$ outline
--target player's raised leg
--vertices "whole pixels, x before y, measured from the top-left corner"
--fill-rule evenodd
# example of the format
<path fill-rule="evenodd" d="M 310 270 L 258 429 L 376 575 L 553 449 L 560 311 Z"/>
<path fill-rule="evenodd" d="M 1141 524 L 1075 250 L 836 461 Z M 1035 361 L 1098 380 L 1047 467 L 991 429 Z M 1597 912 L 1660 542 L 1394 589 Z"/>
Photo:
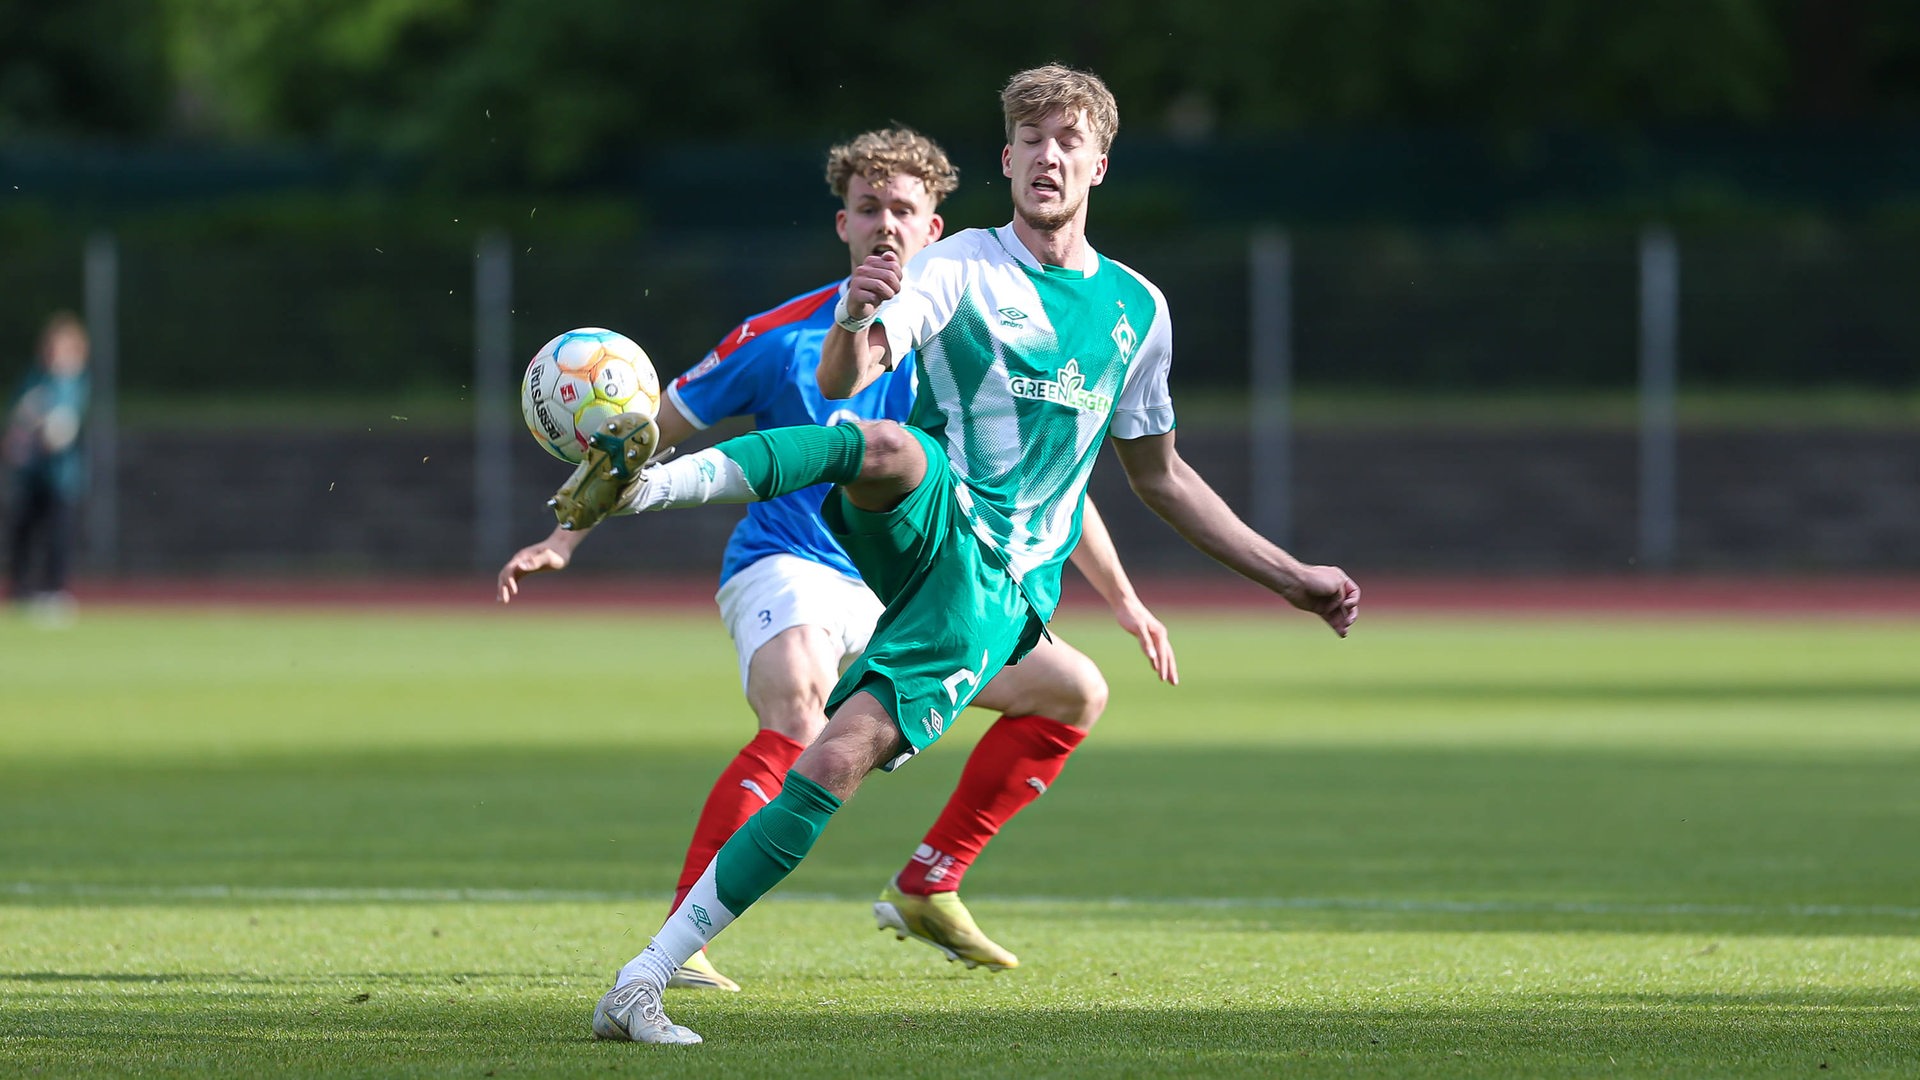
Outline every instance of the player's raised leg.
<path fill-rule="evenodd" d="M 857 507 L 884 511 L 917 486 L 927 470 L 926 449 L 896 422 L 881 420 L 821 427 L 806 425 L 749 432 L 693 454 L 653 465 L 624 487 L 614 484 L 626 468 L 624 444 L 612 439 L 596 441 L 559 494 L 551 502 L 563 529 L 589 529 L 612 514 L 767 500 L 822 483 L 841 484 Z M 611 426 L 623 422 L 624 415 L 608 422 Z"/>
<path fill-rule="evenodd" d="M 663 464 L 657 483 L 651 471 L 634 504 L 637 510 L 673 508 L 713 501 L 747 501 L 771 498 L 824 482 L 840 484 L 854 506 L 871 511 L 887 511 L 918 486 L 927 471 L 926 448 L 897 422 L 881 420 L 822 427 L 805 426 L 752 432 L 720 443 L 685 460 Z M 738 498 L 742 484 L 749 494 Z"/>
<path fill-rule="evenodd" d="M 928 944 L 954 961 L 1001 970 L 1019 966 L 1018 957 L 982 932 L 958 894 L 963 876 L 991 839 L 1013 817 L 1047 791 L 1106 706 L 1108 685 L 1094 662 L 1064 641 L 1043 641 L 1018 664 L 1002 669 L 974 700 L 974 705 L 1004 713 L 977 743 L 946 806 L 914 854 L 883 891 L 873 910 L 880 928 Z"/>

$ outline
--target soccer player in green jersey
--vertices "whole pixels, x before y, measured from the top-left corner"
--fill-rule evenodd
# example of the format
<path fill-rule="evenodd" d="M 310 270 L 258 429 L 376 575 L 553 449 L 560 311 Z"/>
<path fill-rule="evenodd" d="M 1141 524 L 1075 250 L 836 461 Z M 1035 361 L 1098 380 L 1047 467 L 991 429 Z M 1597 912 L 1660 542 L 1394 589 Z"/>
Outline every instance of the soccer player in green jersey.
<path fill-rule="evenodd" d="M 1051 65 L 1016 74 L 1001 93 L 1008 141 L 1001 158 L 1016 212 L 1007 227 L 964 231 L 924 248 L 908 277 L 891 253 L 868 257 L 855 269 L 823 348 L 817 382 L 827 396 L 850 396 L 913 351 L 921 386 L 907 425 L 886 421 L 757 431 L 647 470 L 627 494 L 634 510 L 765 499 L 827 480 L 839 485 L 822 508 L 823 518 L 886 608 L 866 649 L 833 689 L 826 728 L 797 760 L 781 793 L 736 831 L 645 950 L 625 965 L 591 1017 L 595 1036 L 653 1043 L 698 1043 L 700 1036 L 664 1016 L 660 993 L 676 969 L 800 863 L 832 815 L 875 768 L 892 769 L 939 737 L 995 671 L 1017 661 L 1041 639 L 1058 599 L 1061 568 L 1078 535 L 1085 484 L 1101 441 L 1110 437 L 1136 494 L 1200 550 L 1346 634 L 1357 613 L 1359 588 L 1337 567 L 1304 564 L 1248 528 L 1175 450 L 1173 409 L 1167 386 L 1172 333 L 1164 297 L 1151 281 L 1094 251 L 1085 236 L 1089 194 L 1104 180 L 1119 114 L 1110 91 L 1091 73 Z M 618 448 L 602 447 L 581 469 L 599 469 Z"/>
<path fill-rule="evenodd" d="M 717 601 L 740 658 L 742 685 L 761 728 L 724 769 L 702 806 L 669 909 L 677 907 L 724 844 L 750 815 L 778 795 L 794 762 L 827 721 L 824 705 L 843 665 L 862 652 L 883 608 L 818 517 L 828 487 L 821 485 L 753 504 L 728 544 Z M 1019 966 L 1018 956 L 986 935 L 958 894 L 967 870 L 1000 828 L 1047 791 L 1106 707 L 1107 684 L 1094 661 L 1057 637 L 993 678 L 971 704 L 1000 712 L 973 750 L 950 800 L 872 906 L 879 927 L 935 947 L 953 960 L 1003 970 Z M 655 419 L 661 446 L 672 446 L 727 416 L 746 415 L 765 428 L 907 417 L 916 391 L 911 365 L 875 380 L 852 400 L 822 398 L 815 372 L 844 281 L 835 281 L 742 322 L 694 368 L 669 384 Z M 938 205 L 958 185 L 958 173 L 939 144 L 907 128 L 864 132 L 827 152 L 827 183 L 842 205 L 834 219 L 851 264 L 884 250 L 908 261 L 945 231 Z M 1074 563 L 1139 643 L 1162 679 L 1178 682 L 1174 651 L 1162 623 L 1140 602 L 1090 498 Z M 511 556 L 498 576 L 500 601 L 509 602 L 525 575 L 564 569 L 590 530 L 555 528 L 551 535 Z M 689 957 L 668 988 L 739 990 L 702 952 Z"/>

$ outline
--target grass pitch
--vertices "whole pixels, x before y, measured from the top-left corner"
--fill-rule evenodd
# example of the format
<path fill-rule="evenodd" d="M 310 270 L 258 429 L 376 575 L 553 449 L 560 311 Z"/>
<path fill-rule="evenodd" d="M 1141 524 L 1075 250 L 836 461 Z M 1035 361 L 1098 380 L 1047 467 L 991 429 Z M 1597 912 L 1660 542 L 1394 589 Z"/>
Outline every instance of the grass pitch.
<path fill-rule="evenodd" d="M 676 994 L 668 1010 L 709 1039 L 691 1050 L 592 1043 L 585 1032 L 589 1007 L 659 920 L 700 798 L 751 726 L 722 629 L 711 616 L 643 614 L 613 618 L 479 608 L 443 615 L 90 611 L 64 632 L 0 619 L 0 1075 L 369 1076 L 1913 1076 L 1920 1068 L 1920 632 L 1914 623 L 1368 619 L 1343 643 L 1299 617 L 1174 616 L 1184 685 L 1156 687 L 1130 641 L 1100 621 L 1068 621 L 1066 635 L 1101 660 L 1115 688 L 1109 714 L 1052 792 L 1008 828 L 968 877 L 967 897 L 985 926 L 1026 963 L 1012 974 L 970 973 L 873 930 L 866 905 L 938 811 L 973 739 L 966 726 L 899 774 L 872 780 L 797 874 L 719 940 L 715 962 L 748 986 L 740 995 Z"/>

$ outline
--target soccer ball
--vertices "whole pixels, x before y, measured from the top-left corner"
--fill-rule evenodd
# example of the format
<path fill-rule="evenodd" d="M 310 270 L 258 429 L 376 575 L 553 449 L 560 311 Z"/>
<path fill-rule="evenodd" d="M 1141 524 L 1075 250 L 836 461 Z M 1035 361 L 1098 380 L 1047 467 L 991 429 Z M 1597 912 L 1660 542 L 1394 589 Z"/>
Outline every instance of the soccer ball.
<path fill-rule="evenodd" d="M 552 455 L 570 463 L 581 462 L 592 433 L 607 419 L 623 412 L 639 412 L 651 418 L 657 415 L 660 395 L 658 374 L 644 351 L 635 342 L 620 333 L 600 328 L 580 328 L 563 333 L 548 342 L 531 361 L 522 380 L 522 413 L 528 428 L 538 443 Z"/>

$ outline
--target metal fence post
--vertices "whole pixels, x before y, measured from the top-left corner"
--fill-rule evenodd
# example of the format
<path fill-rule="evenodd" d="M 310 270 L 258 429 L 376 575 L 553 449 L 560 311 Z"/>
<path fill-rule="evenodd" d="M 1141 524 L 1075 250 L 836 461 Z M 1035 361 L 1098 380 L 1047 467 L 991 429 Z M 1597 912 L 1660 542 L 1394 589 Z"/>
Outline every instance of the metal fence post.
<path fill-rule="evenodd" d="M 1293 478 L 1292 457 L 1293 425 L 1292 259 L 1289 238 L 1278 229 L 1262 229 L 1251 235 L 1249 256 L 1251 426 L 1249 474 L 1251 522 L 1258 531 L 1282 547 L 1293 543 Z"/>
<path fill-rule="evenodd" d="M 1677 532 L 1677 436 L 1676 409 L 1679 314 L 1679 259 L 1675 239 L 1666 228 L 1645 229 L 1640 242 L 1639 488 L 1639 563 L 1644 569 L 1667 570 L 1674 564 Z"/>
<path fill-rule="evenodd" d="M 474 414 L 474 505 L 473 555 L 477 569 L 491 569 L 506 554 L 510 541 L 511 423 L 514 386 L 511 357 L 512 260 L 510 242 L 503 232 L 494 231 L 481 235 L 476 246 L 474 281 L 474 367 L 472 383 Z"/>
<path fill-rule="evenodd" d="M 101 573 L 114 573 L 119 567 L 118 490 L 118 457 L 119 439 L 117 404 L 119 362 L 118 347 L 118 244 L 113 234 L 102 232 L 91 235 L 85 246 L 83 268 L 84 313 L 90 339 L 89 372 L 90 399 L 87 426 L 87 450 L 90 466 L 89 496 L 87 506 L 87 549 L 92 570 Z"/>

